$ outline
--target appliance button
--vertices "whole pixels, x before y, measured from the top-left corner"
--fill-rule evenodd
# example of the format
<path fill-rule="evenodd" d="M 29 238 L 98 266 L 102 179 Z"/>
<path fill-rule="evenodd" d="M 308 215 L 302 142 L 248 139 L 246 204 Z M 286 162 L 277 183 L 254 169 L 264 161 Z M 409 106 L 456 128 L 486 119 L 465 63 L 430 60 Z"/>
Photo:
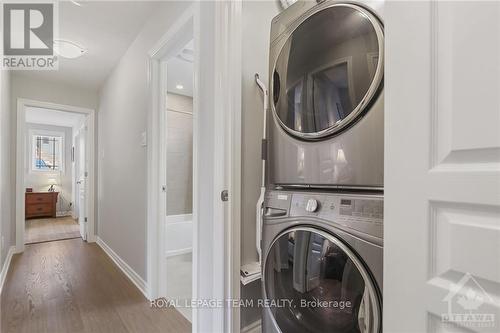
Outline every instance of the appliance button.
<path fill-rule="evenodd" d="M 318 208 L 318 203 L 316 199 L 312 199 L 312 198 L 308 200 L 306 206 L 306 211 L 309 212 L 316 212 Z"/>

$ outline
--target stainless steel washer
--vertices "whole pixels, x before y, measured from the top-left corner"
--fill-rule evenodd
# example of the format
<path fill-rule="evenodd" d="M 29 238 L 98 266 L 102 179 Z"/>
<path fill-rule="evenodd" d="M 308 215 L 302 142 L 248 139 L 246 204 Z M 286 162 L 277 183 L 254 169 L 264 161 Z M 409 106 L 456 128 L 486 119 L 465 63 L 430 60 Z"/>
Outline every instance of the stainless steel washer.
<path fill-rule="evenodd" d="M 264 257 L 262 270 L 264 307 L 262 328 L 264 333 L 289 333 L 362 332 L 381 333 L 382 313 L 383 244 L 383 199 L 381 195 L 365 195 L 341 193 L 270 191 L 266 196 L 262 246 Z"/>
<path fill-rule="evenodd" d="M 383 91 L 384 35 L 382 22 L 374 9 L 357 3 L 340 3 L 336 1 L 323 1 L 318 4 L 313 1 L 299 1 L 273 19 L 271 31 L 270 60 L 270 102 L 271 110 L 268 121 L 268 183 L 272 185 L 359 188 L 382 189 L 384 168 L 384 112 Z"/>

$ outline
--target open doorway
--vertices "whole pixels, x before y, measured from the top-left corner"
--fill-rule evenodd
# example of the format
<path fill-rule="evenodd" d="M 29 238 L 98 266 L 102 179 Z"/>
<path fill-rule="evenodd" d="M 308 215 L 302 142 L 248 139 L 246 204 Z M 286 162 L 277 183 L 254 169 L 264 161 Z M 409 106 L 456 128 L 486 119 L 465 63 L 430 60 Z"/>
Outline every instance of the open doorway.
<path fill-rule="evenodd" d="M 166 193 L 166 224 L 165 233 L 166 255 L 166 298 L 183 302 L 192 298 L 192 259 L 193 225 L 192 219 L 193 205 L 193 62 L 194 58 L 193 41 L 189 41 L 175 56 L 168 60 L 166 66 L 167 89 L 166 100 L 166 178 L 167 182 Z M 178 306 L 177 310 L 190 321 L 192 321 L 192 314 L 190 308 Z"/>
<path fill-rule="evenodd" d="M 35 107 L 26 107 L 26 113 L 25 140 L 26 144 L 25 175 L 25 228 L 24 243 L 28 244 L 81 237 L 86 235 L 80 229 L 78 215 L 75 213 L 82 204 L 75 195 L 79 190 L 75 177 L 79 169 L 76 165 L 80 164 L 81 159 L 85 160 L 85 155 L 75 154 L 75 149 L 80 150 L 84 141 L 80 142 L 81 133 L 85 130 L 86 115 Z"/>
<path fill-rule="evenodd" d="M 196 286 L 199 279 L 196 273 L 198 243 L 194 241 L 198 224 L 197 204 L 194 200 L 198 185 L 196 174 L 198 121 L 198 88 L 195 84 L 198 71 L 195 31 L 195 7 L 191 7 L 158 42 L 150 52 L 151 97 L 152 97 L 150 125 L 151 136 L 150 175 L 150 190 L 149 211 L 152 215 L 148 222 L 148 270 L 150 289 L 150 297 L 154 299 L 164 297 L 175 302 L 177 310 L 190 322 L 196 322 L 197 310 L 181 306 L 198 296 Z M 162 184 L 159 192 L 154 184 Z"/>
<path fill-rule="evenodd" d="M 18 252 L 22 252 L 25 244 L 30 244 L 77 238 L 88 239 L 89 232 L 94 232 L 88 228 L 93 209 L 93 197 L 90 187 L 89 176 L 93 176 L 93 168 L 91 168 L 93 140 L 89 132 L 93 132 L 93 111 L 74 107 L 34 101 L 18 100 L 17 178 L 16 245 Z"/>

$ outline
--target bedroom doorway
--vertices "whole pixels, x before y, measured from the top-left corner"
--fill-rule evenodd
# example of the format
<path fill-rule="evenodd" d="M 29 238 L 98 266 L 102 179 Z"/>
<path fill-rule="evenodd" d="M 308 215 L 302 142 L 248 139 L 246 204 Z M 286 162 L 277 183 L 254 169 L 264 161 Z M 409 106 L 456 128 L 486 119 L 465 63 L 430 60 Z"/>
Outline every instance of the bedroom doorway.
<path fill-rule="evenodd" d="M 19 99 L 18 104 L 17 137 L 16 216 L 16 252 L 24 252 L 24 244 L 30 244 L 77 238 L 88 240 L 88 234 L 95 228 L 88 223 L 93 220 L 93 167 L 93 141 L 90 133 L 94 133 L 93 110 L 42 102 Z"/>

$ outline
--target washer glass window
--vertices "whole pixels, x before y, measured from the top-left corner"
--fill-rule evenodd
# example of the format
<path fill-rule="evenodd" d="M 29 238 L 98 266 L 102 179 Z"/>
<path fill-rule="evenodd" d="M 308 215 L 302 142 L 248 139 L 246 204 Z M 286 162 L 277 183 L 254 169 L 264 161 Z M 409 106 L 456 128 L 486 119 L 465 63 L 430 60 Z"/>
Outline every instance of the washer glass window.
<path fill-rule="evenodd" d="M 295 228 L 282 234 L 274 241 L 266 258 L 264 275 L 265 281 L 265 296 L 271 306 L 269 310 L 281 332 L 291 333 L 360 332 L 377 332 L 379 328 L 380 314 L 376 290 L 368 274 L 361 263 L 347 247 L 333 236 L 322 231 L 309 228 Z"/>
<path fill-rule="evenodd" d="M 283 46 L 277 59 L 273 76 L 273 106 L 281 125 L 292 134 L 307 138 L 317 138 L 336 133 L 353 121 L 364 109 L 376 93 L 381 82 L 383 70 L 382 66 L 383 34 L 382 26 L 372 14 L 359 6 L 343 4 L 339 4 L 321 10 L 309 17 L 294 30 Z"/>

